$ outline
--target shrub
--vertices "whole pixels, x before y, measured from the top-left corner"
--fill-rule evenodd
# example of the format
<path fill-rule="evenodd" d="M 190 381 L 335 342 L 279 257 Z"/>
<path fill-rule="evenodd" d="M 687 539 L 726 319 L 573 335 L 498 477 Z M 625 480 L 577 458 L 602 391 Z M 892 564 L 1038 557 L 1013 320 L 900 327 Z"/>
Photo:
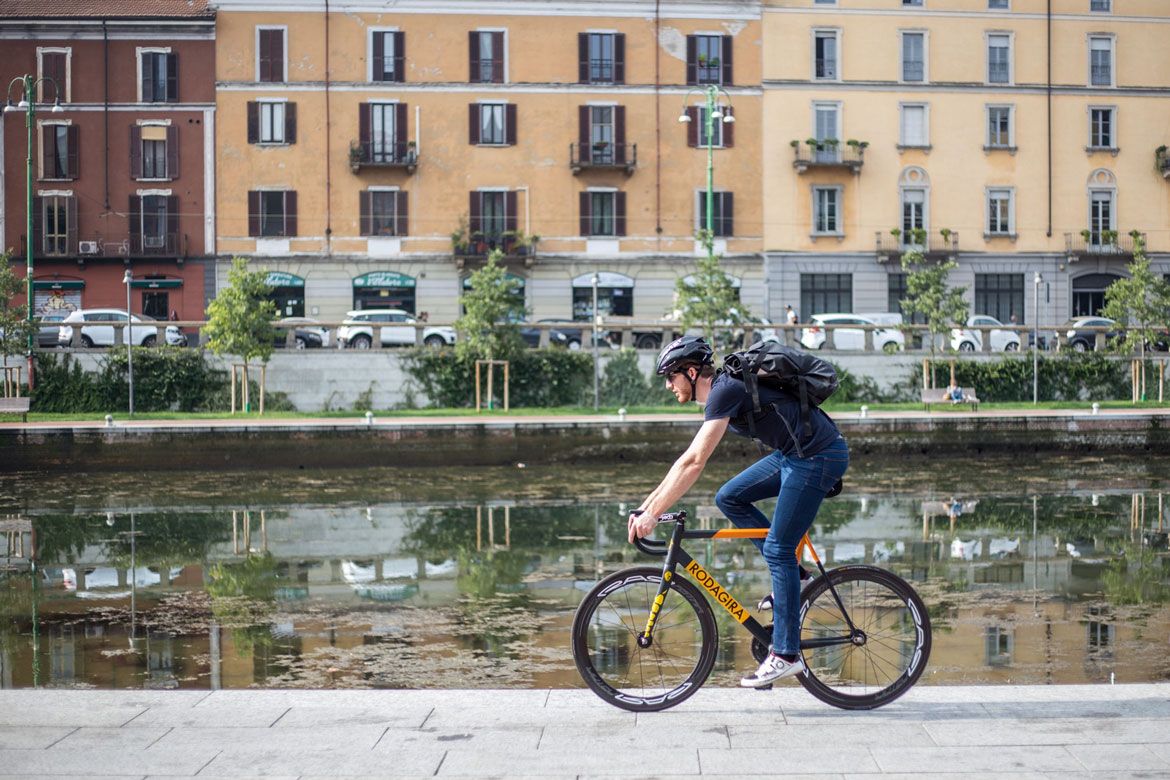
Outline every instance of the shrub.
<path fill-rule="evenodd" d="M 1057 356 L 1041 356 L 1038 362 L 1038 396 L 1046 401 L 1109 400 L 1128 398 L 1130 394 L 1128 362 L 1111 359 L 1106 355 L 1092 352 L 1082 353 L 1072 352 Z M 1026 357 L 1007 357 L 995 362 L 957 361 L 955 367 L 956 382 L 962 387 L 974 387 L 982 401 L 1017 402 L 1032 400 L 1033 386 L 1032 361 Z M 940 361 L 935 363 L 936 386 L 944 386 L 949 379 L 949 364 Z M 906 387 L 917 397 L 922 379 L 921 369 L 915 368 L 908 378 Z"/>
<path fill-rule="evenodd" d="M 637 354 L 633 349 L 625 349 L 608 360 L 606 364 L 600 390 L 602 405 L 619 407 L 660 405 L 674 401 L 673 395 L 665 389 L 658 376 L 647 377 L 639 368 Z"/>
<path fill-rule="evenodd" d="M 510 381 L 510 406 L 522 407 L 579 405 L 592 394 L 592 355 L 560 349 L 540 349 L 521 352 L 509 365 Z M 434 407 L 469 407 L 475 404 L 475 359 L 472 355 L 462 356 L 449 349 L 424 348 L 408 351 L 404 357 L 404 366 Z M 496 367 L 493 378 L 496 398 L 503 398 L 503 369 Z M 486 376 L 481 375 L 481 380 L 486 387 Z"/>

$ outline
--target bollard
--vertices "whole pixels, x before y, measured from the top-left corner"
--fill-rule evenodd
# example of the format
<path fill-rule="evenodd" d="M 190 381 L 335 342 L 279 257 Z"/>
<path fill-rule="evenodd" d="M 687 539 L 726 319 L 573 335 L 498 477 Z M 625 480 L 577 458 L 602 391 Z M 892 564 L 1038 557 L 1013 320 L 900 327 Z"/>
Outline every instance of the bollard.
<path fill-rule="evenodd" d="M 1098 415 L 1100 407 L 1099 403 L 1095 402 L 1091 406 L 1092 411 L 1092 415 Z"/>
<path fill-rule="evenodd" d="M 868 410 L 868 406 L 863 404 L 860 408 L 860 418 L 863 419 L 867 418 Z"/>
<path fill-rule="evenodd" d="M 627 412 L 628 411 L 624 408 L 619 408 L 618 412 L 619 420 L 620 421 L 624 422 Z"/>
<path fill-rule="evenodd" d="M 374 414 L 370 411 L 365 412 L 365 420 L 368 427 L 372 427 L 374 420 Z"/>
<path fill-rule="evenodd" d="M 113 416 L 108 413 L 105 417 L 106 428 L 113 428 Z"/>

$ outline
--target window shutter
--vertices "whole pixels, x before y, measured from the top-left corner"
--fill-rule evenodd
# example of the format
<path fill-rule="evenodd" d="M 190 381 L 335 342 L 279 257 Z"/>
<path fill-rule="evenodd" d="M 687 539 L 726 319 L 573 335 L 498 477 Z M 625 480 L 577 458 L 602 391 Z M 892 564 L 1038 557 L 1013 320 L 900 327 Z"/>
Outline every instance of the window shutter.
<path fill-rule="evenodd" d="M 43 198 L 39 196 L 34 196 L 32 204 L 33 210 L 33 215 L 32 235 L 25 238 L 30 243 L 33 248 L 34 254 L 38 255 L 43 253 L 43 215 L 44 205 Z"/>
<path fill-rule="evenodd" d="M 689 34 L 686 39 L 686 83 L 689 85 L 697 85 L 697 37 Z"/>
<path fill-rule="evenodd" d="M 166 102 L 174 103 L 179 101 L 178 78 L 178 57 L 177 53 L 171 53 L 166 55 L 166 66 L 167 70 L 166 85 Z"/>
<path fill-rule="evenodd" d="M 698 107 L 691 106 L 686 108 L 686 115 L 691 118 L 687 125 L 687 144 L 691 147 L 698 147 L 699 131 L 698 127 L 701 116 Z"/>
<path fill-rule="evenodd" d="M 482 232 L 482 199 L 480 193 L 475 191 L 470 192 L 469 215 L 469 223 L 470 239 L 477 240 Z"/>
<path fill-rule="evenodd" d="M 78 232 L 78 201 L 76 196 L 70 196 L 64 199 L 66 206 L 67 246 L 66 250 L 68 254 L 77 254 Z"/>
<path fill-rule="evenodd" d="M 579 193 L 580 227 L 580 234 L 588 237 L 591 233 L 591 220 L 590 205 L 591 207 L 590 193 L 587 191 Z"/>
<path fill-rule="evenodd" d="M 75 125 L 69 125 L 66 133 L 67 143 L 67 177 L 71 179 L 79 178 L 79 127 Z"/>
<path fill-rule="evenodd" d="M 626 160 L 625 106 L 615 106 L 613 110 L 615 155 L 615 162 L 620 165 L 625 164 Z"/>
<path fill-rule="evenodd" d="M 481 82 L 480 63 L 480 44 L 478 31 L 473 30 L 469 32 L 469 59 L 470 63 L 469 74 L 469 82 Z"/>
<path fill-rule="evenodd" d="M 517 105 L 510 103 L 505 105 L 505 144 L 514 146 L 517 142 Z"/>
<path fill-rule="evenodd" d="M 589 33 L 578 33 L 578 79 L 579 83 L 589 83 Z"/>
<path fill-rule="evenodd" d="M 140 254 L 142 249 L 141 222 L 142 198 L 136 195 L 129 196 L 129 234 L 132 254 Z"/>
<path fill-rule="evenodd" d="M 179 155 L 178 126 L 172 125 L 167 127 L 166 136 L 167 178 L 171 180 L 179 178 Z"/>
<path fill-rule="evenodd" d="M 393 32 L 394 44 L 394 82 L 405 82 L 405 37 L 404 32 L 400 31 Z"/>
<path fill-rule="evenodd" d="M 369 163 L 372 159 L 371 129 L 372 123 L 372 109 L 371 104 L 365 103 L 359 104 L 359 140 L 361 156 L 361 160 Z"/>
<path fill-rule="evenodd" d="M 260 235 L 260 199 L 261 193 L 257 191 L 248 191 L 248 236 L 255 237 Z"/>
<path fill-rule="evenodd" d="M 492 81 L 495 83 L 501 83 L 505 80 L 503 79 L 504 43 L 504 36 L 503 32 L 491 32 L 493 39 L 493 51 L 492 55 L 493 77 Z"/>
<path fill-rule="evenodd" d="M 255 144 L 259 142 L 259 104 L 254 101 L 247 102 L 247 143 L 251 144 Z"/>
<path fill-rule="evenodd" d="M 505 223 L 504 227 L 505 231 L 516 232 L 517 228 L 518 196 L 516 191 L 509 191 L 505 193 Z"/>
<path fill-rule="evenodd" d="M 614 201 L 615 203 L 615 236 L 626 236 L 626 193 L 618 191 L 615 195 Z"/>
<path fill-rule="evenodd" d="M 286 144 L 296 144 L 296 102 L 289 102 L 285 104 L 285 131 L 284 138 Z"/>
<path fill-rule="evenodd" d="M 359 234 L 362 236 L 368 236 L 372 235 L 372 193 L 367 190 L 359 191 Z"/>
<path fill-rule="evenodd" d="M 168 196 L 166 200 L 167 218 L 166 228 L 167 238 L 167 245 L 166 252 L 178 254 L 180 250 L 178 238 L 179 234 L 179 221 L 180 217 L 179 200 L 178 196 Z"/>
<path fill-rule="evenodd" d="M 408 233 L 408 192 L 399 190 L 396 194 L 396 236 L 406 236 Z"/>
<path fill-rule="evenodd" d="M 722 85 L 733 85 L 733 61 L 732 56 L 733 40 L 732 36 L 726 35 L 722 37 L 721 53 Z"/>
<path fill-rule="evenodd" d="M 730 123 L 722 122 L 722 146 L 725 148 L 730 148 L 734 146 L 734 134 L 735 122 Z M 734 116 L 734 112 L 731 106 L 727 106 L 725 110 L 728 116 Z"/>
<path fill-rule="evenodd" d="M 734 236 L 734 193 L 726 191 L 723 195 L 723 206 L 722 210 L 723 228 L 721 235 L 726 236 Z"/>
<path fill-rule="evenodd" d="M 141 92 L 141 96 L 142 102 L 154 102 L 154 97 L 153 91 L 154 83 L 153 75 L 155 54 L 145 53 L 140 56 L 140 65 L 142 77 Z"/>
<path fill-rule="evenodd" d="M 288 191 L 284 193 L 284 236 L 297 236 L 297 195 L 296 191 Z"/>
<path fill-rule="evenodd" d="M 385 33 L 380 31 L 374 31 L 372 35 L 372 81 L 380 81 L 384 80 L 384 38 Z"/>
<path fill-rule="evenodd" d="M 40 179 L 46 179 L 54 178 L 55 168 L 56 146 L 56 125 L 42 125 L 41 130 L 41 152 L 42 154 Z"/>
<path fill-rule="evenodd" d="M 625 66 L 624 62 L 625 50 L 625 33 L 618 33 L 614 35 L 614 84 L 625 84 Z"/>
<path fill-rule="evenodd" d="M 394 139 L 395 147 L 394 152 L 396 158 L 405 159 L 407 146 L 407 142 L 409 138 L 408 127 L 408 112 L 406 103 L 397 103 L 395 110 L 395 130 L 396 134 Z"/>
<path fill-rule="evenodd" d="M 591 118 L 590 107 L 582 105 L 578 108 L 579 130 L 578 140 L 579 144 L 579 161 L 582 163 L 588 163 L 591 158 Z"/>
<path fill-rule="evenodd" d="M 480 121 L 479 104 L 473 103 L 469 105 L 469 144 L 475 145 L 480 143 Z"/>

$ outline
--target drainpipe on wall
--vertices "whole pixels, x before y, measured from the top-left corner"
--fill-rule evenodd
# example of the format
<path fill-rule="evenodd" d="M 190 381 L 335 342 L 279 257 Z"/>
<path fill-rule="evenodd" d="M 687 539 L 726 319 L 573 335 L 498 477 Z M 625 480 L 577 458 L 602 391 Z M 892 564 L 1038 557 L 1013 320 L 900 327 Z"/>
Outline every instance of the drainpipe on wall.
<path fill-rule="evenodd" d="M 105 149 L 104 160 L 105 194 L 104 203 L 104 209 L 107 214 L 110 210 L 109 148 L 109 73 L 108 69 L 109 59 L 107 22 L 103 19 L 102 23 L 103 37 L 103 64 L 104 86 L 104 106 L 103 110 L 104 128 L 104 145 Z"/>
<path fill-rule="evenodd" d="M 655 170 L 656 182 L 655 186 L 656 214 L 656 250 L 661 252 L 661 237 L 663 230 L 661 223 L 661 153 L 660 76 L 660 0 L 656 0 L 655 5 L 654 40 L 655 62 L 655 83 L 654 87 L 655 97 Z"/>
<path fill-rule="evenodd" d="M 1051 238 L 1053 233 L 1052 223 L 1053 217 L 1053 174 L 1052 129 L 1052 0 L 1048 0 L 1046 25 L 1047 41 L 1046 47 L 1047 73 L 1047 196 L 1048 203 L 1047 214 L 1047 227 L 1046 236 Z"/>
<path fill-rule="evenodd" d="M 330 105 L 330 19 L 329 0 L 325 0 L 324 4 L 325 14 L 324 26 L 325 40 L 325 78 L 324 87 L 326 130 L 325 134 L 326 152 L 326 225 L 325 230 L 326 254 L 331 255 L 331 158 L 331 128 Z"/>

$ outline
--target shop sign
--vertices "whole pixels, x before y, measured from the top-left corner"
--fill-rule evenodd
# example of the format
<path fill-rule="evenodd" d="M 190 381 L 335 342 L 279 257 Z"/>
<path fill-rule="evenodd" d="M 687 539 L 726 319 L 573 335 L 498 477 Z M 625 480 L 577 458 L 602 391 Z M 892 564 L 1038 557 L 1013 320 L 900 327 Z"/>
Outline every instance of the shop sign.
<path fill-rule="evenodd" d="M 415 278 L 398 272 L 388 271 L 373 271 L 353 279 L 353 287 L 358 288 L 413 288 L 417 285 Z"/>

